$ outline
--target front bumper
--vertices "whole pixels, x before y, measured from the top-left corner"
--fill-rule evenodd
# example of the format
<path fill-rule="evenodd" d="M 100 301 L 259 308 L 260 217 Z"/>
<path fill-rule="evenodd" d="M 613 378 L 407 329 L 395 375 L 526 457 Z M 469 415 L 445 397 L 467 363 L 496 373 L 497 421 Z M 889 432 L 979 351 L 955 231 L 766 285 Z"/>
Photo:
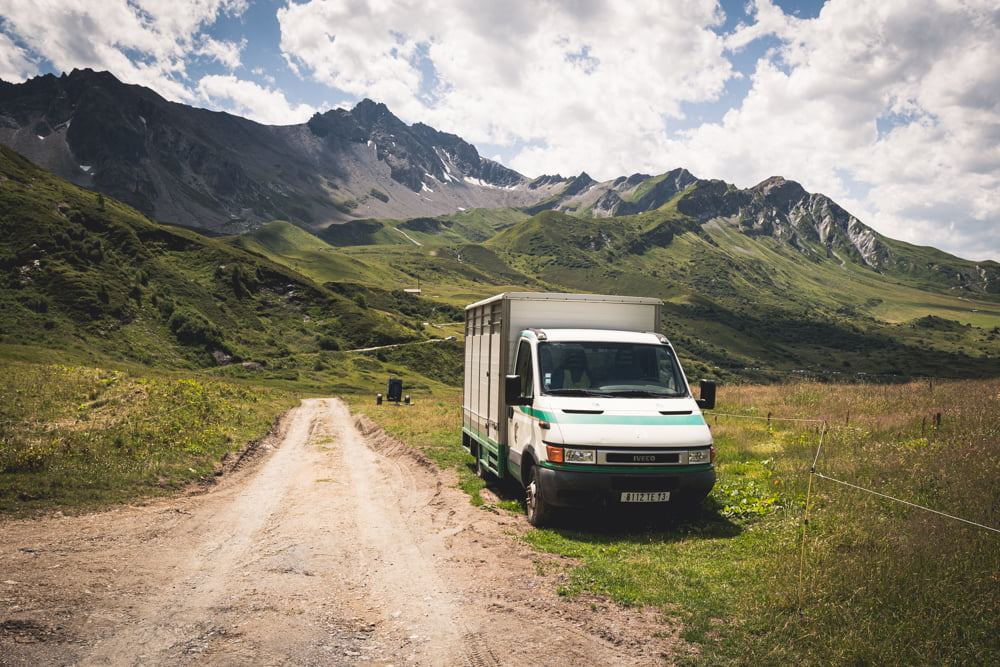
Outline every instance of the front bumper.
<path fill-rule="evenodd" d="M 681 469 L 664 472 L 640 472 L 633 469 L 626 470 L 618 469 L 606 471 L 578 471 L 542 464 L 539 468 L 539 490 L 543 501 L 555 507 L 584 507 L 598 505 L 622 506 L 632 503 L 620 503 L 623 492 L 670 492 L 669 504 L 691 504 L 699 502 L 706 497 L 713 487 L 716 479 L 714 465 L 695 470 Z"/>

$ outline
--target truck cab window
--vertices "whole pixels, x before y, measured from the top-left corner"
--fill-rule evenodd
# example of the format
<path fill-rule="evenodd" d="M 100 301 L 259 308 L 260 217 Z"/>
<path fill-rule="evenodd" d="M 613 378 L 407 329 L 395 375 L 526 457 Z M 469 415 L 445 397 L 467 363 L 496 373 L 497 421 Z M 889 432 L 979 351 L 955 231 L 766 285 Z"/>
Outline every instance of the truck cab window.
<path fill-rule="evenodd" d="M 522 342 L 519 346 L 516 359 L 515 368 L 515 372 L 520 378 L 520 383 L 521 387 L 520 396 L 530 398 L 533 396 L 533 369 L 531 349 L 530 345 L 526 342 Z"/>

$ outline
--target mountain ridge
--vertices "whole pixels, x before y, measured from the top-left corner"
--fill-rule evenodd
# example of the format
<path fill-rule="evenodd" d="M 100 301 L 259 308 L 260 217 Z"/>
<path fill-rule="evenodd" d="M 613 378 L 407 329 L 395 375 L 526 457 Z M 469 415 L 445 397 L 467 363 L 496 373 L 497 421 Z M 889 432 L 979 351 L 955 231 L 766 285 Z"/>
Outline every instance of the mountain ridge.
<path fill-rule="evenodd" d="M 538 195 L 526 188 L 528 180 L 503 166 L 479 156 L 474 147 L 457 137 L 423 125 L 406 126 L 382 105 L 365 99 L 351 111 L 331 110 L 299 125 L 267 126 L 223 112 L 214 112 L 167 101 L 149 89 L 122 83 L 107 71 L 75 70 L 70 74 L 41 76 L 21 84 L 0 82 L 0 141 L 67 181 L 116 197 L 160 221 L 224 233 L 245 232 L 274 219 L 286 219 L 311 229 L 361 217 L 409 217 L 447 213 L 466 208 L 526 205 Z"/>
<path fill-rule="evenodd" d="M 169 102 L 148 88 L 121 83 L 110 73 L 76 69 L 70 75 L 37 77 L 21 84 L 0 83 L 0 140 L 49 170 L 74 183 L 120 199 L 160 221 L 218 234 L 242 234 L 276 219 L 287 220 L 331 240 L 350 238 L 335 228 L 347 222 L 359 243 L 373 228 L 371 220 L 426 220 L 452 238 L 480 242 L 500 229 L 480 227 L 474 238 L 431 221 L 460 212 L 484 209 L 518 209 L 527 217 L 550 209 L 583 219 L 601 219 L 648 214 L 667 207 L 702 225 L 714 222 L 732 226 L 745 236 L 769 236 L 793 248 L 809 261 L 858 262 L 880 272 L 930 275 L 939 270 L 952 276 L 951 286 L 992 294 L 1000 291 L 1000 265 L 992 261 L 973 263 L 946 255 L 920 252 L 880 235 L 825 195 L 807 192 L 800 184 L 777 175 L 745 190 L 718 180 L 702 180 L 681 167 L 659 175 L 634 174 L 599 183 L 585 172 L 571 178 L 548 174 L 531 179 L 486 158 L 461 138 L 420 123 L 408 125 L 393 115 L 386 105 L 365 99 L 350 110 L 336 109 L 316 114 L 302 125 L 268 126 L 227 114 Z M 405 242 L 407 223 L 391 225 L 399 242 Z M 663 241 L 674 233 L 662 227 Z"/>

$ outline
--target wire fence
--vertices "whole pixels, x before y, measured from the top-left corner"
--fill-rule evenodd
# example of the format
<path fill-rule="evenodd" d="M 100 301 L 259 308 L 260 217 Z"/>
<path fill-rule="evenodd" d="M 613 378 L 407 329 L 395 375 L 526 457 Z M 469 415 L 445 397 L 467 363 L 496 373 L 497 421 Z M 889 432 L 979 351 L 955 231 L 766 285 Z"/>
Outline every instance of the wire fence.
<path fill-rule="evenodd" d="M 768 421 L 807 423 L 821 426 L 819 437 L 814 458 L 810 471 L 810 475 L 905 505 L 978 527 L 993 532 L 1000 533 L 1000 529 L 979 523 L 892 496 L 821 473 L 817 469 L 820 461 L 825 437 L 828 431 L 828 425 L 826 420 L 776 417 L 772 416 L 741 415 L 713 412 L 710 416 Z M 807 494 L 807 509 L 809 500 Z"/>
<path fill-rule="evenodd" d="M 712 412 L 711 416 L 765 421 L 769 422 L 790 422 L 816 425 L 820 427 L 815 454 L 809 471 L 804 512 L 801 528 L 798 585 L 798 610 L 802 613 L 806 551 L 806 532 L 809 524 L 812 496 L 813 480 L 818 478 L 916 509 L 937 515 L 987 531 L 1000 534 L 1000 529 L 947 513 L 896 497 L 819 472 L 818 468 L 823 450 L 825 438 L 828 432 L 828 424 L 826 420 L 776 417 L 770 414 L 766 416 L 733 414 Z"/>

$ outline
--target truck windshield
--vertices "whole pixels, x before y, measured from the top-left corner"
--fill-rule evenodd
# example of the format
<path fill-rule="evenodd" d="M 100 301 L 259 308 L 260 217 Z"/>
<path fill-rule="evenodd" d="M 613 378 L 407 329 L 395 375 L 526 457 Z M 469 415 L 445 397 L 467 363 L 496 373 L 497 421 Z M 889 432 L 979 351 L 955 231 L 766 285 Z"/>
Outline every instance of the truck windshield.
<path fill-rule="evenodd" d="M 605 342 L 548 342 L 539 344 L 539 367 L 542 391 L 549 394 L 651 397 L 679 397 L 687 395 L 688 390 L 673 352 L 668 346 L 660 345 Z"/>

